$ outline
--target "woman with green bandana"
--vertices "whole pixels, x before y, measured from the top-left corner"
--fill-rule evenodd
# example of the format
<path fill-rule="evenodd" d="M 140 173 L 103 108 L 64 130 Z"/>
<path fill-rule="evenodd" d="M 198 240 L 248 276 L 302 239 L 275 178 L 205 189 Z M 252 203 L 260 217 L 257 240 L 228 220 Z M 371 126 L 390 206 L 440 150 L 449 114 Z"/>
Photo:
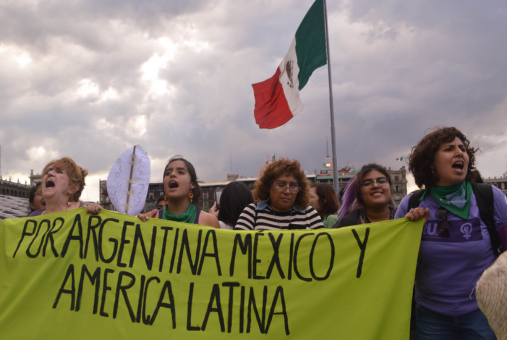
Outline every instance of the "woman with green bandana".
<path fill-rule="evenodd" d="M 465 135 L 454 127 L 447 127 L 438 129 L 424 137 L 412 150 L 409 160 L 409 169 L 414 176 L 416 184 L 424 191 L 418 200 L 419 206 L 430 210 L 430 216 L 423 229 L 415 280 L 415 290 L 417 329 L 418 340 L 461 339 L 497 339 L 491 329 L 486 318 L 479 308 L 475 296 L 475 286 L 483 271 L 495 262 L 496 256 L 487 225 L 480 215 L 478 203 L 471 184 L 475 179 L 473 172 L 475 164 L 475 148 L 471 146 Z M 507 205 L 505 197 L 499 189 L 493 187 L 494 210 L 493 217 L 494 222 L 493 239 L 501 236 L 507 221 Z M 413 193 L 403 199 L 394 218 L 402 218 L 409 210 L 409 205 L 414 206 L 409 197 L 417 194 Z"/>
<path fill-rule="evenodd" d="M 164 170 L 163 182 L 166 204 L 164 208 L 159 210 L 154 210 L 145 214 L 139 214 L 138 217 L 145 221 L 152 217 L 157 217 L 162 219 L 185 223 L 196 224 L 218 228 L 220 228 L 217 218 L 211 214 L 196 208 L 197 201 L 200 195 L 200 188 L 197 182 L 197 176 L 193 165 L 181 156 L 174 156 L 169 161 Z"/>

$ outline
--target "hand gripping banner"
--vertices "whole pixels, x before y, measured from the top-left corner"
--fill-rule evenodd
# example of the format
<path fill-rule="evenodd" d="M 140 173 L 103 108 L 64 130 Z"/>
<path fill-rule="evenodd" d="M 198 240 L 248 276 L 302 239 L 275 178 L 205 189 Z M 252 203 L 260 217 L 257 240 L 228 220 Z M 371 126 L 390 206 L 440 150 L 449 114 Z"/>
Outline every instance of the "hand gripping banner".
<path fill-rule="evenodd" d="M 102 210 L 99 215 L 86 214 L 86 207 L 75 210 L 31 218 L 7 219 L 0 224 L 0 330 L 2 339 L 137 339 L 152 338 L 185 339 L 404 339 L 408 339 L 412 292 L 423 221 L 413 222 L 403 219 L 332 230 L 313 231 L 307 230 L 255 232 L 237 232 L 153 219 L 143 222 L 134 217 Z"/>

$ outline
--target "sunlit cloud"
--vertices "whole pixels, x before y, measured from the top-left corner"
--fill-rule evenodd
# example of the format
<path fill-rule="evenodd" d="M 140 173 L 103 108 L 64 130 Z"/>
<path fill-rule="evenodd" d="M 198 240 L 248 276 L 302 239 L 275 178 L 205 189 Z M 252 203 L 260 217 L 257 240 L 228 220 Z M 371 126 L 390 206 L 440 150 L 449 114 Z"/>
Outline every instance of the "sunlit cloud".
<path fill-rule="evenodd" d="M 33 61 L 27 53 L 23 53 L 17 57 L 16 56 L 16 60 L 20 68 L 23 69 Z"/>
<path fill-rule="evenodd" d="M 105 91 L 101 93 L 101 101 L 112 100 L 119 99 L 119 95 L 117 91 L 113 88 L 110 87 Z"/>
<path fill-rule="evenodd" d="M 79 85 L 76 91 L 76 95 L 79 97 L 85 98 L 90 96 L 94 96 L 99 94 L 99 89 L 98 85 L 93 82 L 92 80 L 88 79 L 83 79 L 79 81 Z"/>
<path fill-rule="evenodd" d="M 44 161 L 52 159 L 57 158 L 59 152 L 51 150 L 46 150 L 44 147 L 40 146 L 38 147 L 33 147 L 27 150 L 26 152 L 29 159 L 35 162 L 42 161 Z"/>
<path fill-rule="evenodd" d="M 138 115 L 140 116 L 131 117 L 127 123 L 126 129 L 129 134 L 132 134 L 137 136 L 141 136 L 145 134 L 146 132 L 146 117 L 143 115 Z"/>

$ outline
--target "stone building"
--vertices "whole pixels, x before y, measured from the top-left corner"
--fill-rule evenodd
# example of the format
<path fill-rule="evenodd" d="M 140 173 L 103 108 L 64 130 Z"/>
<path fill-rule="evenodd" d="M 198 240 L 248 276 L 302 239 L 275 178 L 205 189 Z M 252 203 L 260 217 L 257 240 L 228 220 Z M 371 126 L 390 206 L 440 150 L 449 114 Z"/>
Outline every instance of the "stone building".
<path fill-rule="evenodd" d="M 498 179 L 496 176 L 492 178 L 491 177 L 485 178 L 483 178 L 484 183 L 486 183 L 494 186 L 498 188 L 507 196 L 507 170 L 503 175 L 498 177 Z"/>
<path fill-rule="evenodd" d="M 18 181 L 13 183 L 9 177 L 9 180 L 5 180 L 0 178 L 0 195 L 3 195 L 23 198 L 27 198 L 29 197 L 29 193 L 31 189 L 31 186 L 26 184 L 21 184 L 18 179 Z"/>
<path fill-rule="evenodd" d="M 227 184 L 233 181 L 244 182 L 252 191 L 257 177 L 246 177 L 235 174 L 227 174 L 227 181 L 199 182 L 201 189 L 201 194 L 198 204 L 198 208 L 208 211 L 217 199 L 217 193 L 220 193 Z M 393 181 L 392 194 L 396 204 L 398 206 L 402 198 L 407 195 L 407 187 L 406 170 L 404 166 L 397 170 L 388 169 Z M 323 183 L 333 185 L 332 168 L 332 163 L 325 162 L 319 174 L 311 174 L 306 176 L 310 183 Z M 149 211 L 155 208 L 157 197 L 164 196 L 163 183 L 150 183 L 149 186 L 144 210 Z M 347 164 L 338 174 L 340 190 L 342 189 L 355 174 L 360 171 Z M 102 207 L 108 210 L 115 210 L 109 198 L 107 190 L 107 180 L 99 180 L 100 192 L 100 203 Z M 325 161 L 330 160 L 326 158 Z"/>
<path fill-rule="evenodd" d="M 224 182 L 206 182 L 200 183 L 201 189 L 201 198 L 198 207 L 207 211 L 216 201 L 217 193 L 221 191 L 225 185 L 233 181 L 243 181 L 252 191 L 257 177 L 240 177 L 237 175 L 228 175 L 228 180 Z M 386 170 L 390 173 L 393 185 L 391 189 L 393 198 L 397 207 L 401 201 L 407 194 L 407 188 L 406 169 L 404 165 L 400 169 L 396 170 L 389 168 Z M 321 172 L 320 174 L 314 174 L 306 176 L 310 183 L 325 183 L 333 186 L 333 181 L 332 170 L 330 173 L 328 168 L 333 166 L 330 162 L 325 170 L 326 163 L 324 163 L 325 172 Z M 341 169 L 338 173 L 339 186 L 340 190 L 345 187 L 349 180 L 360 171 L 349 165 L 348 165 Z"/>
<path fill-rule="evenodd" d="M 30 173 L 29 180 L 30 178 L 30 186 L 32 186 L 42 182 L 42 177 L 43 177 L 41 173 L 34 174 L 33 168 Z"/>

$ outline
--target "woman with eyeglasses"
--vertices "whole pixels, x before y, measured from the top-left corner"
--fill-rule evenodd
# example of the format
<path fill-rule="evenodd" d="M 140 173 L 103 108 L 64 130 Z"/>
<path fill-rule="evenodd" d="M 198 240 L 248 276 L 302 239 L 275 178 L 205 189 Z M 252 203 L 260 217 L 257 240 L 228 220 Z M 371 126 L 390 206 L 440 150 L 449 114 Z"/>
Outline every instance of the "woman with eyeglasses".
<path fill-rule="evenodd" d="M 425 224 L 422 235 L 415 280 L 415 292 L 418 339 L 497 339 L 486 318 L 479 308 L 475 296 L 475 286 L 483 271 L 495 261 L 496 255 L 491 242 L 507 223 L 507 205 L 505 195 L 498 189 L 492 186 L 492 197 L 494 201 L 493 221 L 487 223 L 481 216 L 478 205 L 482 200 L 474 192 L 472 185 L 474 181 L 475 152 L 477 151 L 462 132 L 453 127 L 444 127 L 427 134 L 412 150 L 409 160 L 409 170 L 414 176 L 417 187 L 426 189 L 407 195 L 401 202 L 395 218 L 403 217 L 416 200 L 419 206 L 430 210 L 430 217 Z M 490 234 L 487 225 L 494 223 L 494 231 Z"/>
<path fill-rule="evenodd" d="M 255 182 L 253 194 L 255 203 L 249 204 L 242 212 L 235 226 L 234 230 L 275 230 L 310 229 L 325 228 L 316 210 L 309 205 L 309 184 L 303 171 L 300 167 L 300 163 L 296 160 L 291 161 L 282 158 L 269 164 L 262 172 L 258 180 Z"/>
<path fill-rule="evenodd" d="M 141 220 L 145 221 L 152 217 L 178 222 L 187 223 L 220 228 L 219 223 L 216 217 L 196 207 L 200 194 L 200 187 L 197 181 L 197 177 L 196 172 L 192 164 L 181 156 L 173 156 L 169 161 L 165 168 L 163 176 L 163 182 L 166 204 L 164 208 L 159 210 L 156 209 L 150 212 L 143 214 L 137 214 Z"/>
<path fill-rule="evenodd" d="M 333 228 L 338 228 L 367 223 L 386 221 L 394 218 L 396 207 L 391 195 L 391 179 L 389 174 L 385 168 L 375 163 L 371 163 L 362 167 L 360 171 L 355 177 L 351 179 L 344 193 L 342 200 L 343 203 L 338 212 L 339 219 Z M 421 207 L 411 212 L 406 217 L 415 220 L 425 216 L 425 211 Z"/>

